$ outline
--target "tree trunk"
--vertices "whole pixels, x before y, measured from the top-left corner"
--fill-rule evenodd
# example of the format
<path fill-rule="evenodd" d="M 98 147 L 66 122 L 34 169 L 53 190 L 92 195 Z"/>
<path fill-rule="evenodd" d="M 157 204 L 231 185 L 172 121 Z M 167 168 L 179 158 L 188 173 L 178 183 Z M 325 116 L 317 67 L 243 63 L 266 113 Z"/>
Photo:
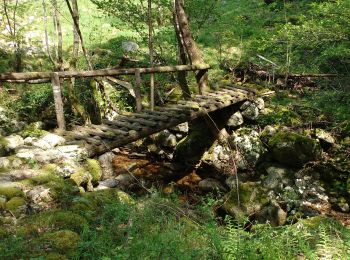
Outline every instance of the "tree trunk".
<path fill-rule="evenodd" d="M 83 120 L 85 124 L 90 123 L 92 123 L 88 114 L 85 110 L 84 106 L 80 103 L 75 91 L 75 78 L 71 78 L 69 82 L 68 83 L 68 93 L 73 112 L 79 115 Z M 75 71 L 76 67 L 79 53 L 79 42 L 80 42 L 75 23 L 73 23 L 73 48 L 72 57 L 70 61 L 70 67 L 74 69 Z M 77 0 L 72 0 L 72 7 L 74 19 L 79 23 L 79 12 L 77 2 Z"/>
<path fill-rule="evenodd" d="M 176 34 L 176 36 L 178 44 L 178 63 L 179 65 L 183 65 L 187 64 L 187 59 L 183 41 L 182 36 L 179 28 L 178 21 L 175 11 L 173 14 L 173 23 Z M 186 71 L 177 71 L 177 76 L 181 90 L 182 90 L 182 94 L 185 99 L 189 99 L 191 98 L 191 94 L 187 81 L 186 77 L 187 75 Z"/>
<path fill-rule="evenodd" d="M 186 13 L 184 9 L 184 0 L 175 0 L 175 11 L 177 18 L 179 29 L 180 34 L 183 40 L 184 49 L 186 50 L 190 63 L 191 64 L 204 64 L 204 59 L 203 61 L 202 55 L 194 39 L 189 26 L 188 19 Z M 196 77 L 199 88 L 200 95 L 201 94 L 208 90 L 208 86 L 207 79 L 208 77 L 206 72 L 202 78 Z"/>
<path fill-rule="evenodd" d="M 56 70 L 62 70 L 63 68 L 63 40 L 61 23 L 60 16 L 58 10 L 57 2 L 56 0 L 52 0 L 52 2 L 54 10 L 54 18 L 56 31 L 57 37 L 57 66 Z"/>

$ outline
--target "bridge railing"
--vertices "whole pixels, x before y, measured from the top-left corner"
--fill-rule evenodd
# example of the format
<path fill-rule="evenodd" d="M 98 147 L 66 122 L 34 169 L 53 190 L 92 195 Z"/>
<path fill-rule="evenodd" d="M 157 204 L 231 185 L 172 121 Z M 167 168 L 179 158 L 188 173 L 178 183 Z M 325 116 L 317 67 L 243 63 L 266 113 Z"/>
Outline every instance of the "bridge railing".
<path fill-rule="evenodd" d="M 103 77 L 123 75 L 134 75 L 136 79 L 134 89 L 136 105 L 136 111 L 142 111 L 141 85 L 142 83 L 141 74 L 170 73 L 181 71 L 199 71 L 196 76 L 197 81 L 199 84 L 210 67 L 210 65 L 204 64 L 196 64 L 194 65 L 161 66 L 149 68 L 105 69 L 86 71 L 68 71 L 46 72 L 34 72 L 12 73 L 4 73 L 0 74 L 0 82 L 19 83 L 31 83 L 31 84 L 52 82 L 57 122 L 59 129 L 65 129 L 65 122 L 63 110 L 62 94 L 61 93 L 60 79 L 98 77 Z M 154 101 L 154 96 L 150 99 Z M 153 103 L 150 107 L 154 107 Z"/>

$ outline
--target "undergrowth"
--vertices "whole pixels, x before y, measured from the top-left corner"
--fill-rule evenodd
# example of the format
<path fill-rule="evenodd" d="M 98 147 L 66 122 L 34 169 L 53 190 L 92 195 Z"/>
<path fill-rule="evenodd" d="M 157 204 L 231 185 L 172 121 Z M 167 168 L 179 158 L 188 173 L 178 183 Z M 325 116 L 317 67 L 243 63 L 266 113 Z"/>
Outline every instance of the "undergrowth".
<path fill-rule="evenodd" d="M 245 231 L 242 224 L 236 223 L 231 219 L 226 219 L 223 225 L 218 225 L 212 210 L 212 199 L 204 200 L 197 206 L 191 206 L 179 201 L 177 197 L 170 198 L 156 194 L 127 203 L 118 200 L 115 192 L 105 192 L 89 198 L 81 197 L 74 198 L 66 211 L 50 211 L 30 216 L 20 221 L 17 226 L 7 229 L 3 225 L 0 241 L 0 259 L 52 259 L 54 255 L 60 259 L 68 258 L 73 259 L 293 259 L 301 256 L 310 259 L 325 257 L 344 259 L 349 255 L 350 241 L 350 231 L 334 221 L 320 217 L 300 221 L 294 225 L 279 227 L 272 227 L 267 224 L 255 226 L 250 232 Z M 78 235 L 79 239 L 77 244 L 74 248 L 63 234 L 69 234 L 68 238 Z M 86 206 L 83 211 L 82 204 Z"/>

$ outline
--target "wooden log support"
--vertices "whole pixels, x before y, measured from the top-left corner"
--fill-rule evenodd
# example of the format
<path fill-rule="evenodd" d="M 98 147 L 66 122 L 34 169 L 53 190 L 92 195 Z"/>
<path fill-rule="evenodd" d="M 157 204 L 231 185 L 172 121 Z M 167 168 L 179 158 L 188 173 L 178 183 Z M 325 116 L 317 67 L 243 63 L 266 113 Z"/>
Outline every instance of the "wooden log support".
<path fill-rule="evenodd" d="M 201 69 L 203 70 L 199 70 L 199 71 L 196 75 L 196 80 L 198 85 L 199 93 L 199 94 L 203 95 L 205 90 L 202 89 L 204 88 L 200 87 L 204 85 L 202 84 L 204 84 L 206 79 L 205 76 L 208 71 L 208 69 Z"/>
<path fill-rule="evenodd" d="M 86 71 L 61 71 L 57 72 L 60 79 L 61 78 L 98 77 L 102 77 L 122 75 L 135 75 L 137 69 L 141 74 L 162 73 L 168 73 L 180 71 L 188 71 L 207 70 L 211 68 L 210 65 L 204 64 L 196 64 L 194 65 L 186 65 L 168 66 L 164 66 L 149 68 L 141 68 L 119 69 L 106 69 Z M 0 81 L 3 82 L 10 81 L 14 82 L 18 81 L 21 83 L 32 80 L 43 79 L 51 79 L 52 75 L 52 72 L 26 72 L 22 73 L 4 73 L 0 74 Z"/>
<path fill-rule="evenodd" d="M 64 116 L 64 111 L 62 97 L 61 91 L 60 80 L 58 72 L 55 72 L 51 74 L 51 77 L 53 92 L 55 107 L 57 122 L 58 128 L 61 130 L 65 130 L 66 128 L 66 126 Z"/>
<path fill-rule="evenodd" d="M 141 90 L 141 78 L 140 69 L 136 69 L 135 72 L 135 85 L 134 89 L 136 105 L 136 109 L 139 113 L 142 109 L 142 105 Z"/>

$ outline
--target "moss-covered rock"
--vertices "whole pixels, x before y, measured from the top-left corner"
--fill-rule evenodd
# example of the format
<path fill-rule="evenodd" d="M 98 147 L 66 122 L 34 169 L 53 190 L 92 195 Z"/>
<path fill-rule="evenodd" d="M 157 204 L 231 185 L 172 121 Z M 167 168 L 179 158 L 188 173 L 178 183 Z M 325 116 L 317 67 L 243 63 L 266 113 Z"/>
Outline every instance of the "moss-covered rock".
<path fill-rule="evenodd" d="M 23 192 L 19 187 L 7 186 L 0 186 L 0 195 L 5 196 L 8 200 L 14 197 L 24 197 L 24 193 Z"/>
<path fill-rule="evenodd" d="M 282 131 L 284 132 L 279 132 L 270 138 L 268 145 L 271 150 L 273 158 L 279 162 L 289 165 L 293 167 L 300 167 L 304 164 L 310 161 L 313 161 L 319 158 L 321 154 L 321 148 L 319 143 L 315 140 L 305 136 L 292 132 L 286 132 Z"/>
<path fill-rule="evenodd" d="M 87 159 L 86 163 L 88 172 L 91 174 L 93 183 L 94 182 L 98 182 L 101 179 L 102 175 L 102 170 L 99 161 L 92 159 Z"/>
<path fill-rule="evenodd" d="M 8 151 L 7 147 L 8 143 L 6 139 L 4 137 L 0 136 L 0 157 L 6 156 L 8 152 Z"/>
<path fill-rule="evenodd" d="M 267 192 L 262 188 L 260 182 L 248 182 L 239 184 L 239 189 L 233 189 L 225 196 L 224 201 L 222 208 L 225 212 L 233 217 L 237 220 L 245 220 L 247 218 L 252 216 L 261 210 L 264 206 L 268 204 L 269 200 L 267 196 Z"/>
<path fill-rule="evenodd" d="M 61 230 L 56 232 L 48 233 L 44 234 L 41 238 L 45 245 L 51 248 L 55 251 L 59 253 L 64 254 L 67 256 L 73 256 L 75 253 L 79 243 L 80 239 L 79 235 L 77 233 L 70 230 Z"/>
<path fill-rule="evenodd" d="M 6 209 L 13 211 L 17 211 L 19 208 L 20 207 L 27 205 L 26 204 L 26 202 L 24 198 L 22 197 L 14 197 L 10 199 L 10 200 L 6 202 Z"/>
<path fill-rule="evenodd" d="M 75 173 L 70 176 L 70 180 L 71 179 L 75 182 L 77 186 L 81 186 L 86 188 L 87 191 L 93 191 L 93 183 L 92 185 L 93 178 L 91 174 L 84 169 L 82 169 L 84 168 L 80 169 Z"/>
<path fill-rule="evenodd" d="M 53 210 L 55 211 L 49 211 L 40 213 L 32 217 L 27 218 L 22 220 L 21 225 L 20 231 L 24 236 L 39 235 L 43 231 L 53 231 L 65 229 L 73 230 L 73 231 L 78 233 L 82 232 L 84 227 L 87 223 L 86 219 L 80 215 L 76 213 L 69 211 Z"/>

